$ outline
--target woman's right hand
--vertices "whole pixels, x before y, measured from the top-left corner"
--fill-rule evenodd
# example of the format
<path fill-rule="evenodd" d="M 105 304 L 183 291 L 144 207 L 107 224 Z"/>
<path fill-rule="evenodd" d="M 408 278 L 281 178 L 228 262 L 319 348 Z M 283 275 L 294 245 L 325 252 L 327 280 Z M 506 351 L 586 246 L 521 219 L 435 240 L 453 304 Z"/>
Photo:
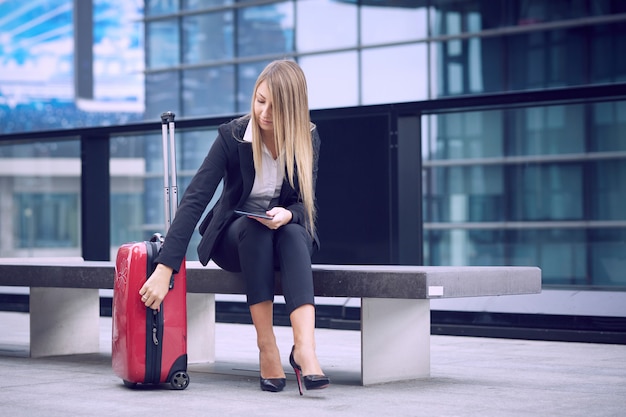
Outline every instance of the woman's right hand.
<path fill-rule="evenodd" d="M 173 269 L 163 264 L 158 264 L 155 270 L 142 287 L 139 292 L 142 302 L 148 307 L 157 310 L 168 292 L 171 278 L 173 273 Z"/>

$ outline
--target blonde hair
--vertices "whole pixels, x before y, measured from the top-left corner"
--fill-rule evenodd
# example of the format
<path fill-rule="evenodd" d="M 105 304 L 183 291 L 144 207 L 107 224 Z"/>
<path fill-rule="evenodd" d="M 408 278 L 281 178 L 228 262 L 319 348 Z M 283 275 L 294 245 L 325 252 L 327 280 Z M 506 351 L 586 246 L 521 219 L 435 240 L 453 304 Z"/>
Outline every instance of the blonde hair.
<path fill-rule="evenodd" d="M 309 231 L 314 235 L 316 214 L 313 181 L 313 149 L 311 135 L 312 126 L 309 113 L 307 86 L 304 73 L 297 63 L 287 60 L 279 60 L 271 63 L 262 71 L 256 82 L 252 96 L 250 121 L 253 135 L 252 141 L 254 165 L 257 172 L 261 170 L 261 161 L 262 149 L 261 130 L 256 121 L 253 110 L 258 88 L 261 83 L 265 81 L 271 98 L 274 132 L 275 147 L 278 155 L 282 157 L 285 162 L 287 177 L 291 186 L 295 188 L 295 177 L 297 179 L 301 197 L 307 217 Z"/>

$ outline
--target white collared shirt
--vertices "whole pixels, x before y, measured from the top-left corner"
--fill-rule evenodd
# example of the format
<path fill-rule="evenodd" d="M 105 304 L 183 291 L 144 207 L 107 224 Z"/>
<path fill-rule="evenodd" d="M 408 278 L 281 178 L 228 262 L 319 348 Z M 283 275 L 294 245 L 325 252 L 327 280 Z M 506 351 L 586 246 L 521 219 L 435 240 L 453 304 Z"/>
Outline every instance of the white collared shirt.
<path fill-rule="evenodd" d="M 243 208 L 244 210 L 253 212 L 264 211 L 271 209 L 270 205 L 274 199 L 278 199 L 284 178 L 284 165 L 282 156 L 278 156 L 275 160 L 265 145 L 263 145 L 262 164 L 262 168 L 261 175 L 256 174 L 251 192 Z M 252 143 L 252 136 L 251 123 L 248 123 L 244 135 L 243 140 Z"/>

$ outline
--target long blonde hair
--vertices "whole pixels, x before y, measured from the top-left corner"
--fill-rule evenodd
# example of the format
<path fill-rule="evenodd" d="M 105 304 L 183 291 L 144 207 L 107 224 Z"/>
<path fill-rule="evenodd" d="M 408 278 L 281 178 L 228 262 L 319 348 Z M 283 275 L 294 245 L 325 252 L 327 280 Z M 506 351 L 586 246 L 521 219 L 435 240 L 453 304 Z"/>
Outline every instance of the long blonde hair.
<path fill-rule="evenodd" d="M 309 112 L 307 86 L 304 73 L 297 63 L 287 60 L 277 60 L 269 64 L 261 73 L 256 82 L 252 96 L 250 121 L 253 135 L 252 141 L 254 164 L 257 173 L 261 170 L 262 148 L 261 131 L 254 116 L 254 104 L 258 89 L 260 84 L 265 81 L 271 97 L 275 146 L 277 154 L 284 158 L 287 176 L 291 186 L 296 188 L 294 178 L 297 177 L 301 198 L 306 212 L 309 231 L 314 235 L 315 227 L 315 199 L 313 183 L 313 152 L 310 117 Z"/>

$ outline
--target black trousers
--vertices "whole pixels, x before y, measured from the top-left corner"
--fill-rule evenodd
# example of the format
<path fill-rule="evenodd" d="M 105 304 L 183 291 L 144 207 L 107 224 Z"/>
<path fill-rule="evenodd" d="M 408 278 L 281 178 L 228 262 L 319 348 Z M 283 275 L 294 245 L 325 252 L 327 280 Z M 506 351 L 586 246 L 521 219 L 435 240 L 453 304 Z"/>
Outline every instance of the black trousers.
<path fill-rule="evenodd" d="M 211 258 L 222 268 L 231 272 L 242 272 L 248 286 L 246 290 L 248 306 L 274 299 L 274 279 L 276 270 L 280 270 L 283 293 L 288 314 L 304 304 L 314 304 L 314 294 L 311 261 L 315 245 L 310 235 L 303 226 L 293 223 L 285 225 L 276 230 L 272 230 L 255 220 L 242 216 L 234 221 L 224 232 Z"/>

